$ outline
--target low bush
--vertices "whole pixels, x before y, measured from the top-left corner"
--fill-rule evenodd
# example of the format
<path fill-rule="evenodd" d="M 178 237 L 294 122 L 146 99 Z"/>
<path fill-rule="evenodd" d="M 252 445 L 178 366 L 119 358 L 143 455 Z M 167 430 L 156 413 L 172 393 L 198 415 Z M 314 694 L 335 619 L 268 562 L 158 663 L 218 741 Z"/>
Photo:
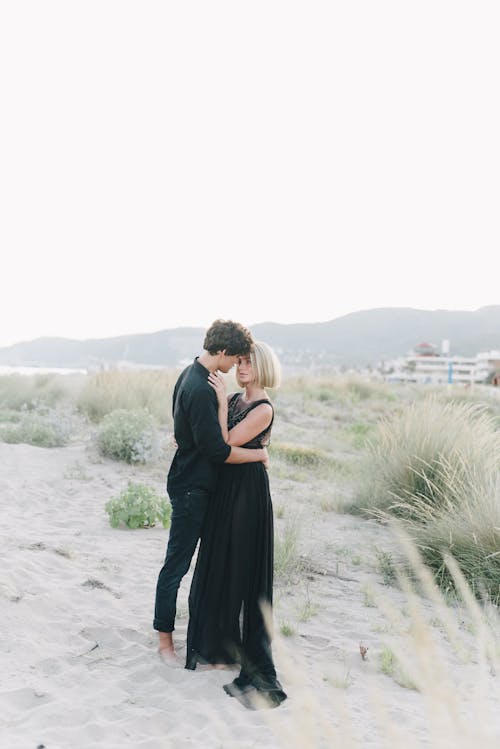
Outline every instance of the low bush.
<path fill-rule="evenodd" d="M 161 497 L 152 489 L 146 485 L 138 483 L 129 482 L 126 490 L 117 497 L 113 498 L 106 503 L 105 508 L 109 518 L 110 525 L 116 529 L 122 523 L 133 529 L 154 526 L 158 520 L 165 528 L 170 526 L 171 507 L 167 497 Z"/>
<path fill-rule="evenodd" d="M 156 459 L 159 455 L 160 450 L 159 435 L 154 417 L 146 410 L 135 410 L 129 411 L 122 409 L 118 409 L 105 416 L 100 426 L 96 437 L 98 449 L 101 455 L 130 463 L 144 463 Z"/>
<path fill-rule="evenodd" d="M 42 447 L 57 447 L 66 445 L 82 428 L 81 418 L 72 410 L 67 408 L 48 408 L 39 406 L 36 410 L 31 411 L 25 409 L 21 412 L 18 422 L 2 427 L 0 431 L 0 437 L 4 442 L 13 443 L 24 443 Z"/>

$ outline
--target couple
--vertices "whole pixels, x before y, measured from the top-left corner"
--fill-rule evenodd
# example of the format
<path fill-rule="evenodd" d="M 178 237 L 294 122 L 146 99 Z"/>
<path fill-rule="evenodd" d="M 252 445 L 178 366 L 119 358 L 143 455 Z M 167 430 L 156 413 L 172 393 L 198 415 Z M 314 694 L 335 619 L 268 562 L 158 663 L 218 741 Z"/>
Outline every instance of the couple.
<path fill-rule="evenodd" d="M 264 343 L 254 342 L 249 331 L 238 323 L 217 319 L 208 330 L 203 345 L 204 351 L 178 378 L 173 395 L 174 432 L 177 448 L 168 474 L 167 489 L 172 507 L 171 525 L 165 561 L 159 575 L 156 592 L 154 627 L 159 633 L 159 652 L 168 660 L 175 660 L 173 638 L 177 593 L 181 580 L 188 570 L 199 538 L 201 542 L 189 596 L 189 621 L 187 639 L 186 668 L 194 670 L 197 664 L 240 664 L 240 674 L 233 682 L 224 686 L 225 691 L 252 708 L 252 696 L 258 693 L 269 707 L 278 706 L 286 697 L 276 676 L 263 606 L 271 607 L 273 580 L 273 517 L 267 470 L 269 441 L 273 417 L 273 408 L 265 389 L 279 385 L 280 368 L 274 352 Z M 237 381 L 243 391 L 227 396 L 224 381 L 219 372 L 226 373 L 237 364 Z"/>

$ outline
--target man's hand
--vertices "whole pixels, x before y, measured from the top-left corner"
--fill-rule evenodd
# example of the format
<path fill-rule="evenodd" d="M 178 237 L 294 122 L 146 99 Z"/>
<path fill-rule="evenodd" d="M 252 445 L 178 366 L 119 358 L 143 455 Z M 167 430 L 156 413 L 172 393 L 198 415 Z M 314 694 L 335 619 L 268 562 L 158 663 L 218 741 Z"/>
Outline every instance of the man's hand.
<path fill-rule="evenodd" d="M 265 469 L 268 470 L 269 470 L 270 465 L 270 461 L 268 452 L 266 447 L 263 448 L 263 449 L 265 453 L 265 456 L 262 461 L 263 464 Z"/>

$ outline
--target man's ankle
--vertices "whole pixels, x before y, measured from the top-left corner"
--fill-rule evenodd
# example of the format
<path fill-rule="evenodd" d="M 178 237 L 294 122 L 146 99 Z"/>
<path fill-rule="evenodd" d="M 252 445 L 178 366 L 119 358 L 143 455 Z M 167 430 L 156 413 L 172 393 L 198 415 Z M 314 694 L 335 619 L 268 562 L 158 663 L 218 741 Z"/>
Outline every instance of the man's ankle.
<path fill-rule="evenodd" d="M 159 638 L 159 649 L 160 651 L 164 650 L 169 651 L 174 651 L 172 632 L 158 632 Z"/>

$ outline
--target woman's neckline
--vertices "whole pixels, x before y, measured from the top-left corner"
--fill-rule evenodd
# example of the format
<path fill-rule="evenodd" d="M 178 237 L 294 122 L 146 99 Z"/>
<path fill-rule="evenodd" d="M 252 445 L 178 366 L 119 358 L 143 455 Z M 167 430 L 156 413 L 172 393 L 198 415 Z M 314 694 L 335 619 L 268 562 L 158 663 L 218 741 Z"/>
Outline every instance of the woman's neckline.
<path fill-rule="evenodd" d="M 250 405 L 255 402 L 261 400 L 266 400 L 270 403 L 270 400 L 266 393 L 262 396 L 256 397 L 249 400 L 246 399 L 243 391 L 241 394 L 240 392 L 240 398 L 244 404 L 249 405 Z"/>

